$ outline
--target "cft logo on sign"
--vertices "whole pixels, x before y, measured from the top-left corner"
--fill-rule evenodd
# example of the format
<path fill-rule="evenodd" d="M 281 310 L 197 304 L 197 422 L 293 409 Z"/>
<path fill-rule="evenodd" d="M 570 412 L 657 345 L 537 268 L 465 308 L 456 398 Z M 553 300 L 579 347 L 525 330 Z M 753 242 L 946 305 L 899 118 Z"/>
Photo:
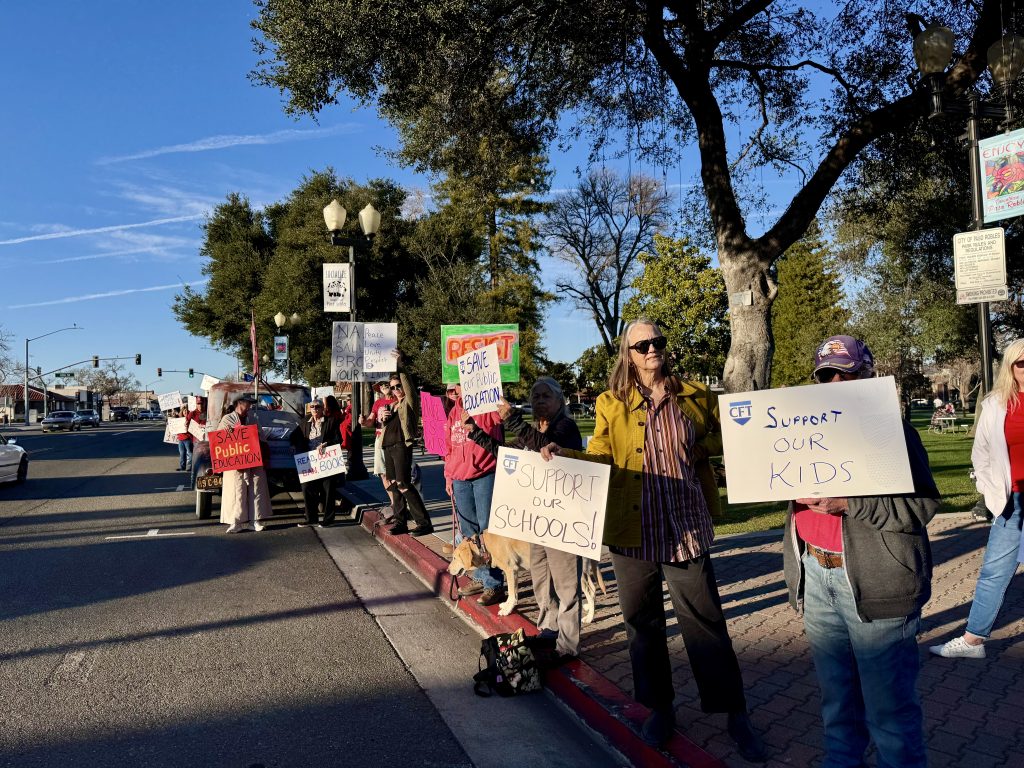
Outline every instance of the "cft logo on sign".
<path fill-rule="evenodd" d="M 752 409 L 750 400 L 732 402 L 728 404 L 728 413 L 730 418 L 739 425 L 745 425 L 752 417 Z"/>
<path fill-rule="evenodd" d="M 503 468 L 508 475 L 512 475 L 516 470 L 518 464 L 519 458 L 517 455 L 509 454 L 504 457 L 503 464 Z"/>

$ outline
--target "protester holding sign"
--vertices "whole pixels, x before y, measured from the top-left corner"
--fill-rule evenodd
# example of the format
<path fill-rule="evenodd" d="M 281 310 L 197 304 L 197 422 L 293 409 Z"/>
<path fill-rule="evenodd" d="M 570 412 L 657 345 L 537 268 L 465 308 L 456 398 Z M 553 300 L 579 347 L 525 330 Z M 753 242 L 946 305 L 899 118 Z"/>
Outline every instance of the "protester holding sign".
<path fill-rule="evenodd" d="M 784 570 L 791 605 L 797 610 L 803 596 L 804 624 L 820 686 L 827 765 L 863 765 L 869 738 L 875 742 L 879 765 L 909 767 L 926 765 L 921 703 L 916 688 L 920 660 L 916 641 L 921 609 L 931 595 L 932 558 L 926 527 L 939 508 L 939 496 L 928 466 L 927 455 L 916 431 L 904 421 L 902 425 L 915 490 L 906 494 L 841 498 L 806 497 L 790 503 L 785 525 Z M 874 359 L 865 342 L 848 336 L 832 336 L 816 349 L 812 377 L 820 384 L 874 378 Z"/>
<path fill-rule="evenodd" d="M 339 426 L 338 415 L 325 414 L 325 405 L 320 401 L 315 399 L 310 405 L 310 415 L 303 419 L 291 435 L 291 444 L 296 454 L 301 454 L 316 450 L 321 456 L 328 446 L 342 444 Z M 335 474 L 321 479 L 315 479 L 302 484 L 305 518 L 297 527 L 308 527 L 312 526 L 327 527 L 334 523 L 336 503 L 333 490 L 337 487 Z M 320 509 L 323 508 L 323 523 L 319 522 Z"/>
<path fill-rule="evenodd" d="M 184 407 L 182 407 L 173 413 L 175 417 L 185 418 L 185 431 L 176 434 L 176 438 L 179 455 L 179 465 L 176 471 L 186 471 L 191 473 L 192 467 L 192 437 L 187 429 L 188 419 L 188 410 Z"/>
<path fill-rule="evenodd" d="M 627 631 L 636 699 L 652 710 L 640 733 L 645 742 L 659 747 L 671 738 L 675 722 L 672 670 L 667 645 L 662 583 L 666 581 L 704 711 L 728 713 L 728 731 L 746 760 L 764 760 L 764 747 L 747 713 L 740 670 L 727 629 L 709 552 L 713 540 L 712 511 L 718 507 L 718 495 L 708 459 L 722 450 L 717 400 L 702 383 L 683 381 L 671 374 L 666 354 L 666 338 L 652 321 L 641 318 L 628 324 L 621 337 L 619 353 L 610 377 L 608 390 L 597 399 L 595 431 L 585 455 L 548 445 L 541 451 L 613 464 L 603 541 L 611 548 L 620 604 Z"/>
<path fill-rule="evenodd" d="M 221 501 L 220 522 L 229 525 L 226 533 L 236 533 L 247 530 L 263 531 L 265 525 L 264 521 L 272 515 L 271 496 L 265 472 L 262 466 L 245 469 L 224 471 Z M 239 393 L 232 401 L 234 409 L 223 416 L 218 429 L 234 431 L 237 427 L 257 423 L 250 409 L 257 402 L 253 394 Z"/>
<path fill-rule="evenodd" d="M 186 413 L 186 429 L 192 436 L 193 432 L 192 424 L 195 423 L 201 428 L 205 428 L 206 422 L 206 418 L 205 409 L 206 405 L 205 398 L 201 397 L 195 397 L 195 408 Z M 196 468 L 194 463 L 190 457 L 189 462 L 191 466 L 191 480 L 190 487 L 195 487 L 195 472 Z"/>
<path fill-rule="evenodd" d="M 391 502 L 391 513 L 394 514 L 399 507 L 399 494 L 391 489 L 392 484 L 386 473 L 385 459 L 382 444 L 384 419 L 383 419 L 384 409 L 388 409 L 395 404 L 396 400 L 391 396 L 391 388 L 390 381 L 384 381 L 374 385 L 374 389 L 380 396 L 375 400 L 368 415 L 360 419 L 360 425 L 365 428 L 374 427 L 375 433 L 373 474 L 380 477 L 384 488 L 388 495 Z"/>
<path fill-rule="evenodd" d="M 385 456 L 386 475 L 391 481 L 390 489 L 396 493 L 399 506 L 395 508 L 396 523 L 389 531 L 394 535 L 409 533 L 417 537 L 433 533 L 432 523 L 419 492 L 412 483 L 413 446 L 417 432 L 418 418 L 415 393 L 410 378 L 401 368 L 402 362 L 401 354 L 396 351 L 399 373 L 392 374 L 389 380 L 390 390 L 396 401 L 393 407 L 383 408 L 381 414 L 383 425 L 382 445 Z M 410 515 L 414 524 L 410 527 Z"/>

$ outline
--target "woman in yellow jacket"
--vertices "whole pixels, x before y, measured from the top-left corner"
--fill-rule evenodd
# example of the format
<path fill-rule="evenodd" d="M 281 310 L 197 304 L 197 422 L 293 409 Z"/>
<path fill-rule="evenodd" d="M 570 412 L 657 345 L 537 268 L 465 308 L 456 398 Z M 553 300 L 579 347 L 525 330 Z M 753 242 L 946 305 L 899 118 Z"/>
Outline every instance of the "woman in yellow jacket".
<path fill-rule="evenodd" d="M 717 400 L 704 384 L 682 381 L 670 373 L 665 338 L 653 322 L 641 318 L 628 324 L 622 335 L 618 357 L 609 380 L 609 390 L 597 399 L 595 431 L 585 455 L 548 445 L 543 452 L 611 463 L 612 470 L 603 541 L 611 548 L 620 605 L 627 632 L 636 699 L 652 710 L 640 733 L 646 742 L 659 747 L 671 737 L 675 722 L 671 665 L 668 653 L 662 583 L 666 582 L 705 712 L 728 712 L 728 731 L 745 759 L 764 760 L 764 746 L 747 713 L 739 667 L 726 626 L 709 553 L 713 538 L 712 513 L 718 509 L 718 494 L 708 459 L 722 450 Z"/>

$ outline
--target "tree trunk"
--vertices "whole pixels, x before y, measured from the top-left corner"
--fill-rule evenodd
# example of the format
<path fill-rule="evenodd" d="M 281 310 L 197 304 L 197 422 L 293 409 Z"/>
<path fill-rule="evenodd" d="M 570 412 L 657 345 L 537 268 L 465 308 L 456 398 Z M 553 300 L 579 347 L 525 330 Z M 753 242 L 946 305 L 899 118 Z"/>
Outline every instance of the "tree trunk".
<path fill-rule="evenodd" d="M 723 383 L 726 392 L 738 392 L 764 389 L 769 386 L 774 342 L 771 327 L 771 305 L 777 292 L 777 286 L 770 276 L 767 265 L 751 253 L 723 253 L 720 249 L 719 257 L 730 305 L 729 314 L 732 339 L 724 370 Z"/>

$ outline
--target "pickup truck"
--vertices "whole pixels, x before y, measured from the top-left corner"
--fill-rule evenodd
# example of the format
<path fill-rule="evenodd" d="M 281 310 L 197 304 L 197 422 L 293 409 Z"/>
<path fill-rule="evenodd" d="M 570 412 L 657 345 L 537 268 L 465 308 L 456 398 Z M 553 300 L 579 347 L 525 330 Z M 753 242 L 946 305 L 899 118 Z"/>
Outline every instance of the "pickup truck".
<path fill-rule="evenodd" d="M 257 397 L 259 401 L 250 412 L 254 414 L 260 428 L 261 448 L 264 453 L 264 465 L 272 494 L 300 489 L 300 485 L 289 438 L 306 412 L 306 406 L 311 400 L 308 388 L 299 385 L 273 384 L 269 386 L 261 385 Z M 214 496 L 219 495 L 222 484 L 222 475 L 213 473 L 210 461 L 208 441 L 195 441 L 193 452 L 193 469 L 196 496 L 195 513 L 197 518 L 206 519 L 212 516 Z M 210 389 L 207 399 L 207 429 L 216 430 L 223 415 L 230 407 L 231 398 L 238 393 L 253 391 L 253 383 L 219 382 Z"/>

